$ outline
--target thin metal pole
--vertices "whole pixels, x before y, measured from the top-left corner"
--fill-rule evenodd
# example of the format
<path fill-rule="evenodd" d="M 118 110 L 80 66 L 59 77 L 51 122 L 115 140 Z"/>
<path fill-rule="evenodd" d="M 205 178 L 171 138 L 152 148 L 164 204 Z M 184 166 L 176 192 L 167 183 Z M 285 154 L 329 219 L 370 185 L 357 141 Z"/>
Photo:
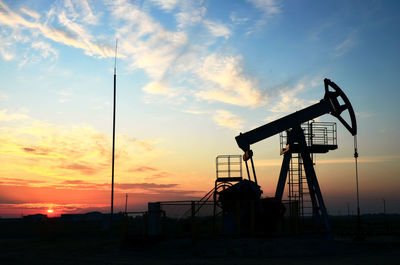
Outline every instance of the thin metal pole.
<path fill-rule="evenodd" d="M 347 204 L 347 215 L 350 216 L 350 206 L 348 201 Z"/>
<path fill-rule="evenodd" d="M 357 202 L 357 222 L 358 236 L 361 236 L 361 222 L 360 211 L 359 194 L 359 190 L 358 171 L 358 160 L 357 141 L 357 137 L 355 134 L 354 139 L 354 151 L 355 165 L 356 183 Z"/>
<path fill-rule="evenodd" d="M 383 197 L 382 201 L 383 199 L 383 213 L 386 214 L 386 201 Z"/>
<path fill-rule="evenodd" d="M 115 150 L 115 127 L 116 107 L 116 68 L 117 48 L 118 40 L 116 40 L 115 52 L 114 73 L 114 87 L 113 108 L 113 131 L 112 152 L 112 174 L 111 195 L 111 204 L 110 225 L 110 235 L 111 235 L 113 220 L 114 199 L 114 180 Z"/>
<path fill-rule="evenodd" d="M 125 213 L 127 213 L 127 206 L 128 198 L 128 194 L 126 194 L 126 198 L 125 207 Z"/>
<path fill-rule="evenodd" d="M 257 180 L 255 169 L 254 164 L 252 157 L 250 157 L 250 159 L 252 167 L 253 175 L 255 183 L 258 185 Z"/>
<path fill-rule="evenodd" d="M 248 165 L 247 160 L 245 160 L 246 169 L 249 181 L 250 179 L 251 181 L 250 176 Z"/>

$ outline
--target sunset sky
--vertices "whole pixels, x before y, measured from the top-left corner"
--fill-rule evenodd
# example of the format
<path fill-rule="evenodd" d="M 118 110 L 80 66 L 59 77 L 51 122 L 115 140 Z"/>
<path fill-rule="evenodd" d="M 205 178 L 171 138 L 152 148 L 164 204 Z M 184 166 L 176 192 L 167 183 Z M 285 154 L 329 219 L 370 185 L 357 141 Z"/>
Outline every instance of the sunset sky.
<path fill-rule="evenodd" d="M 360 197 L 362 214 L 382 212 L 384 198 L 388 212 L 400 213 L 400 133 L 399 103 L 400 65 L 400 1 L 297 1 L 263 0 L 234 1 L 136 0 L 102 0 L 0 1 L 0 217 L 15 217 L 35 213 L 46 214 L 48 209 L 55 209 L 53 215 L 92 211 L 109 212 L 111 175 L 112 111 L 114 53 L 115 40 L 118 39 L 115 192 L 115 211 L 121 211 L 125 202 L 125 193 L 129 194 L 129 210 L 144 210 L 148 201 L 177 200 L 200 198 L 213 187 L 215 179 L 215 157 L 220 154 L 242 154 L 233 137 L 237 135 L 318 102 L 324 95 L 323 79 L 328 78 L 337 83 L 347 94 L 356 112 L 358 125 Z M 328 210 L 332 214 L 347 214 L 347 202 L 355 213 L 355 175 L 353 137 L 342 125 L 338 123 L 338 150 L 316 157 L 316 171 Z M 280 168 L 279 137 L 274 136 L 252 146 L 259 181 L 266 196 L 273 196 Z M 330 115 L 324 115 L 319 121 L 338 121 Z"/>

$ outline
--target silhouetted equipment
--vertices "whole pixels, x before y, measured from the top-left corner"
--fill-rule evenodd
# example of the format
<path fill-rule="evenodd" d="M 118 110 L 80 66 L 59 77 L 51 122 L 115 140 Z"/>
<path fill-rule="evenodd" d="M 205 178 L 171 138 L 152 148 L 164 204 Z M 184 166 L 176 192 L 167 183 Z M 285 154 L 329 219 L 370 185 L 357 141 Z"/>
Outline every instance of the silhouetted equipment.
<path fill-rule="evenodd" d="M 220 199 L 225 208 L 230 209 L 231 207 L 228 203 L 224 202 L 226 197 L 234 197 L 248 199 L 261 198 L 261 191 L 253 187 L 258 187 L 256 174 L 253 159 L 253 152 L 250 148 L 251 145 L 270 137 L 279 133 L 285 132 L 287 136 L 280 136 L 285 139 L 285 146 L 281 148 L 281 154 L 283 154 L 283 160 L 275 195 L 276 200 L 281 201 L 283 194 L 288 174 L 301 171 L 304 166 L 305 175 L 312 206 L 312 213 L 316 220 L 328 234 L 330 231 L 330 226 L 326 209 L 313 165 L 312 156 L 313 153 L 324 153 L 337 148 L 336 137 L 336 125 L 322 124 L 315 123 L 310 121 L 325 114 L 330 114 L 337 118 L 354 137 L 357 133 L 357 128 L 355 114 L 352 105 L 342 90 L 333 82 L 328 79 L 324 79 L 325 93 L 324 98 L 317 103 L 301 110 L 269 123 L 239 135 L 235 138 L 238 145 L 244 152 L 243 159 L 245 162 L 248 181 L 241 180 L 224 191 L 220 193 Z M 305 178 L 299 174 L 296 178 L 289 176 L 289 187 L 294 189 L 294 181 L 297 181 L 297 185 L 302 185 L 301 181 Z M 318 129 L 326 133 L 321 137 L 327 141 L 319 142 L 315 136 Z M 328 126 L 332 126 L 334 135 L 332 142 L 328 142 Z M 293 159 L 296 159 L 299 166 L 297 170 L 290 166 Z M 342 113 L 347 110 L 350 118 L 350 123 L 343 118 Z M 254 181 L 251 180 L 251 176 L 248 164 L 249 159 L 251 163 L 251 171 Z M 303 194 L 303 188 L 297 190 L 298 196 Z M 318 125 L 319 129 L 313 126 Z"/>
<path fill-rule="evenodd" d="M 222 214 L 222 234 L 252 235 L 265 235 L 275 233 L 277 223 L 283 216 L 285 209 L 281 201 L 274 198 L 261 198 L 262 192 L 261 187 L 255 182 L 250 180 L 249 173 L 248 175 L 249 179 L 243 179 L 242 174 L 242 159 L 241 155 L 219 155 L 216 159 L 216 178 L 214 190 L 212 190 L 214 198 L 214 220 L 218 214 Z M 222 212 L 217 213 L 217 206 Z"/>
<path fill-rule="evenodd" d="M 175 227 L 178 232 L 178 224 L 182 225 L 182 232 L 190 230 L 193 238 L 200 236 L 200 230 L 211 226 L 211 220 L 214 235 L 218 230 L 224 234 L 249 235 L 267 235 L 284 233 L 288 227 L 291 233 L 298 233 L 299 217 L 310 214 L 324 232 L 330 233 L 330 226 L 326 209 L 313 165 L 313 154 L 320 153 L 325 153 L 338 148 L 336 123 L 330 122 L 315 122 L 314 119 L 328 113 L 336 117 L 353 136 L 357 134 L 355 114 L 350 102 L 342 90 L 334 83 L 328 79 L 324 79 L 325 91 L 324 97 L 320 102 L 282 118 L 237 136 L 236 141 L 240 148 L 244 151 L 244 155 L 221 155 L 216 157 L 216 178 L 214 187 L 202 198 L 198 201 L 169 201 L 149 203 L 147 218 L 147 234 L 151 236 L 159 236 L 165 232 L 171 219 L 173 210 L 165 208 L 171 206 L 176 210 L 181 206 L 184 210 L 175 219 Z M 274 135 L 280 133 L 280 154 L 284 156 L 274 197 L 261 198 L 263 192 L 258 184 L 253 158 L 253 152 L 250 148 L 251 145 Z M 287 179 L 289 188 L 288 201 L 282 199 Z M 242 177 L 242 158 L 245 162 L 247 179 Z M 343 111 L 348 111 L 350 122 L 346 121 L 343 117 Z M 212 219 L 205 217 L 213 211 Z M 358 156 L 355 143 L 355 159 Z M 249 159 L 251 163 L 251 170 L 248 164 Z"/>
<path fill-rule="evenodd" d="M 304 196 L 309 194 L 306 175 L 300 150 L 296 144 L 293 144 L 291 150 L 292 154 L 289 165 L 288 174 L 288 196 L 289 202 L 297 202 L 298 208 L 298 212 L 301 217 L 311 216 L 313 213 L 313 208 L 310 196 Z M 332 122 L 319 122 L 309 121 L 301 125 L 305 138 L 307 146 L 310 152 L 311 160 L 314 165 L 314 154 L 319 153 L 327 153 L 328 151 L 337 149 L 337 134 L 336 123 Z M 288 151 L 288 144 L 290 133 L 290 131 L 285 131 L 280 133 L 280 153 L 281 155 Z"/>

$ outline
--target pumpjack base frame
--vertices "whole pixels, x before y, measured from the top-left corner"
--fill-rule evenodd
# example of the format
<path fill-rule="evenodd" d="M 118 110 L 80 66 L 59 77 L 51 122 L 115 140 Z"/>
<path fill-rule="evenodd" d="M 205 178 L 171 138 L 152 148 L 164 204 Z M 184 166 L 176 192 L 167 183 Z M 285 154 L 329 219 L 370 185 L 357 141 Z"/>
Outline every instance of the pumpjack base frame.
<path fill-rule="evenodd" d="M 291 159 L 293 153 L 297 153 L 302 157 L 308 187 L 313 210 L 313 215 L 316 219 L 317 225 L 324 229 L 329 235 L 331 232 L 331 228 L 326 208 L 316 175 L 311 157 L 311 151 L 314 150 L 307 145 L 304 133 L 300 125 L 296 127 L 292 128 L 288 137 L 288 144 L 289 148 L 284 153 L 282 164 L 277 187 L 275 197 L 282 200 L 284 190 L 288 174 Z M 333 148 L 335 146 L 325 146 L 326 149 Z M 290 148 L 290 146 L 294 146 L 294 148 Z"/>

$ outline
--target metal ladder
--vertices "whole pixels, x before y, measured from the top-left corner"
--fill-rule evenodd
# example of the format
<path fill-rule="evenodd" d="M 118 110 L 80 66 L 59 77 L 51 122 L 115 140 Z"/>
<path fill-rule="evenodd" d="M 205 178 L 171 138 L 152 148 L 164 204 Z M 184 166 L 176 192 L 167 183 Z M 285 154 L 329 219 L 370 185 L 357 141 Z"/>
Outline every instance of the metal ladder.
<path fill-rule="evenodd" d="M 302 217 L 308 216 L 312 216 L 313 211 L 312 210 L 312 205 L 310 197 L 305 173 L 301 156 L 297 153 L 293 153 L 290 163 L 288 181 L 288 198 L 290 203 L 294 201 L 298 201 L 298 207 L 299 215 Z"/>

